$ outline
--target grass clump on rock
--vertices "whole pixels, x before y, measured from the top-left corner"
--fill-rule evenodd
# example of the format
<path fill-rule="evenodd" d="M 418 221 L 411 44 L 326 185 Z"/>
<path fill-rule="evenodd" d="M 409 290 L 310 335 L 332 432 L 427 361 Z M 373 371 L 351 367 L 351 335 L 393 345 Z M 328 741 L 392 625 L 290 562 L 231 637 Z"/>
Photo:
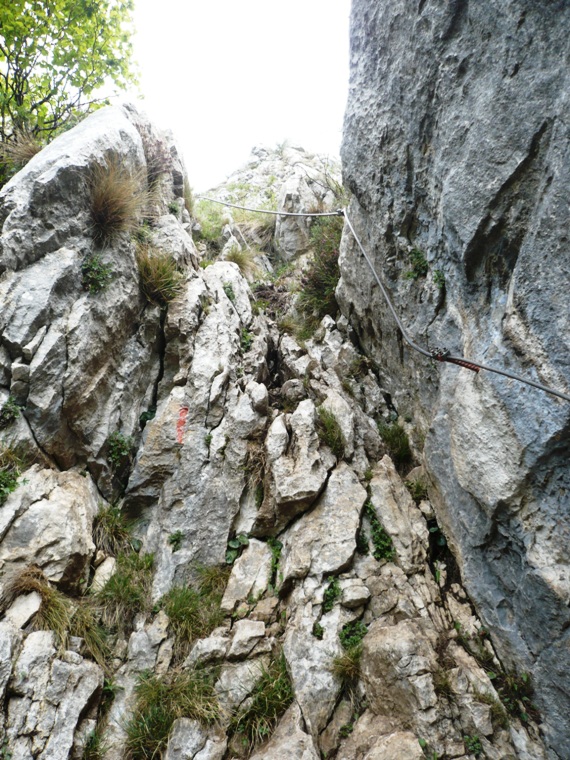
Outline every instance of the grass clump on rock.
<path fill-rule="evenodd" d="M 337 459 L 342 459 L 344 456 L 344 443 L 340 426 L 334 414 L 329 410 L 321 406 L 317 411 L 316 429 L 321 443 L 329 447 Z"/>
<path fill-rule="evenodd" d="M 120 163 L 118 159 L 110 158 L 101 165 L 97 165 L 92 168 L 88 180 L 90 195 L 91 227 L 95 243 L 100 246 L 108 245 L 122 232 L 133 233 L 138 225 L 140 216 L 147 203 L 146 179 L 141 172 L 129 173 Z"/>
<path fill-rule="evenodd" d="M 227 580 L 229 576 L 230 568 L 220 567 L 199 568 L 200 579 L 197 588 L 189 587 L 173 587 L 167 594 L 162 597 L 161 606 L 168 617 L 175 641 L 174 646 L 174 653 L 175 661 L 179 662 L 185 658 L 189 651 L 193 642 L 197 639 L 206 637 L 218 626 L 223 622 L 224 616 L 220 606 Z"/>
<path fill-rule="evenodd" d="M 263 672 L 249 699 L 244 702 L 245 707 L 240 708 L 232 720 L 229 729 L 251 750 L 255 745 L 267 740 L 273 731 L 279 719 L 292 702 L 294 697 L 292 685 L 284 655 L 281 653 L 272 659 L 268 667 Z"/>
<path fill-rule="evenodd" d="M 183 282 L 183 275 L 172 255 L 155 250 L 152 246 L 138 242 L 136 248 L 136 259 L 141 281 L 141 290 L 148 301 L 153 304 L 164 307 L 181 293 Z"/>
<path fill-rule="evenodd" d="M 167 744 L 169 735 L 175 720 L 184 717 L 196 720 L 205 725 L 211 724 L 218 719 L 220 711 L 214 686 L 214 672 L 206 669 L 190 669 L 183 671 L 172 671 L 162 676 L 148 672 L 142 674 L 136 687 L 136 706 L 132 717 L 126 726 L 127 738 L 127 760 L 150 760 L 162 757 Z"/>
<path fill-rule="evenodd" d="M 379 433 L 385 444 L 396 465 L 401 466 L 409 463 L 412 459 L 412 455 L 408 435 L 402 426 L 396 422 L 389 424 L 381 420 L 377 424 Z"/>
<path fill-rule="evenodd" d="M 100 605 L 104 624 L 110 628 L 126 631 L 130 628 L 136 613 L 148 611 L 150 607 L 153 558 L 152 554 L 139 555 L 134 550 L 127 553 L 120 553 L 117 558 L 116 570 L 103 587 L 96 595 L 96 601 Z"/>
<path fill-rule="evenodd" d="M 93 539 L 97 548 L 106 554 L 116 556 L 122 552 L 127 552 L 132 547 L 132 535 L 131 526 L 117 505 L 110 505 L 100 509 L 94 520 L 93 527 Z"/>

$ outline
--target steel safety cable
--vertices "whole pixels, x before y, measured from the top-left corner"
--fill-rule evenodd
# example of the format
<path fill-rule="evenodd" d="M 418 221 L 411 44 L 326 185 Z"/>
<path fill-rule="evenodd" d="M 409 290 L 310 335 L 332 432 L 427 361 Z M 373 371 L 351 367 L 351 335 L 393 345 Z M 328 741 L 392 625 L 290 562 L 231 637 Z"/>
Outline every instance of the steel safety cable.
<path fill-rule="evenodd" d="M 303 213 L 297 212 L 275 211 L 264 209 L 257 209 L 219 200 L 204 196 L 196 196 L 196 200 L 204 200 L 230 207 L 257 213 L 261 213 L 279 216 L 308 217 L 318 217 L 343 216 L 343 210 L 339 209 L 333 212 L 325 212 Z"/>
<path fill-rule="evenodd" d="M 501 375 L 530 386 L 557 397 L 570 402 L 570 395 L 505 370 L 487 365 L 459 356 L 453 356 L 446 348 L 425 349 L 413 341 L 399 317 L 394 307 L 386 289 L 382 283 L 371 260 L 365 250 L 345 209 L 339 209 L 333 212 L 312 212 L 301 213 L 297 212 L 273 211 L 243 206 L 203 196 L 195 196 L 200 199 L 247 211 L 282 216 L 305 217 L 320 217 L 343 216 L 361 252 L 365 259 L 389 309 L 405 340 L 411 348 L 426 357 L 441 362 L 451 363 L 471 370 L 477 373 L 482 370 Z"/>
<path fill-rule="evenodd" d="M 344 208 L 343 212 L 345 220 L 376 281 L 391 312 L 407 343 L 415 350 L 423 355 L 441 362 L 453 363 L 476 372 L 483 370 L 495 373 L 523 383 L 570 402 L 570 395 L 561 392 L 531 380 L 502 369 L 482 364 L 464 357 L 451 355 L 447 349 L 436 349 L 428 351 L 417 345 L 409 336 L 397 314 L 386 291 L 350 220 Z"/>

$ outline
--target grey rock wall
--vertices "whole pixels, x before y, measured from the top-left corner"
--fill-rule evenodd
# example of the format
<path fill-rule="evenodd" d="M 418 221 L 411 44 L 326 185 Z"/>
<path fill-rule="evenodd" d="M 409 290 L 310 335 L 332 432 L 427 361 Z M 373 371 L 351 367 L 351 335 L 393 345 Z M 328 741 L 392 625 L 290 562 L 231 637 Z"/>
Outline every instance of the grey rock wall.
<path fill-rule="evenodd" d="M 440 346 L 570 393 L 570 311 L 568 304 L 570 253 L 568 238 L 570 188 L 569 73 L 570 5 L 565 2 L 444 2 L 440 0 L 353 1 L 350 87 L 342 152 L 344 178 L 354 197 L 348 212 L 413 338 L 425 346 Z M 401 415 L 414 418 L 417 449 L 423 448 L 439 520 L 459 562 L 464 582 L 507 666 L 532 673 L 552 757 L 570 757 L 570 702 L 567 677 L 570 669 L 569 466 L 570 403 L 490 373 L 475 374 L 451 365 L 437 365 L 408 350 L 351 235 L 345 234 L 338 297 L 366 352 L 377 361 L 384 387 Z M 413 250 L 425 257 L 427 273 L 413 277 Z"/>

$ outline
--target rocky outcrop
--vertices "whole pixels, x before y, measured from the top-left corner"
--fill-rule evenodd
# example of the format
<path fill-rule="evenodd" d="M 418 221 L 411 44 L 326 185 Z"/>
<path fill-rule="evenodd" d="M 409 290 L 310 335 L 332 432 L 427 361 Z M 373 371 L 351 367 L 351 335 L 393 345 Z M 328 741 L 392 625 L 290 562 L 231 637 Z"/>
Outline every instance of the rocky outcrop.
<path fill-rule="evenodd" d="M 567 71 L 559 62 L 568 52 L 569 13 L 567 6 L 505 3 L 372 2 L 357 0 L 352 7 L 352 68 L 342 153 L 344 177 L 354 197 L 348 214 L 411 335 L 424 346 L 440 346 L 567 392 L 570 388 L 568 287 L 569 255 L 563 238 L 568 224 L 568 136 Z M 413 419 L 416 446 L 423 449 L 438 519 L 458 559 L 463 580 L 506 664 L 533 675 L 552 758 L 570 755 L 570 705 L 567 686 L 569 574 L 566 529 L 569 507 L 568 439 L 570 403 L 496 375 L 431 363 L 407 347 L 351 235 L 346 233 L 341 260 L 342 279 L 337 295 L 366 353 L 376 361 L 383 386 L 402 418 Z"/>
<path fill-rule="evenodd" d="M 102 110 L 41 153 L 0 192 L 2 292 L 0 399 L 11 399 L 1 420 L 0 465 L 2 469 L 0 559 L 3 563 L 0 633 L 3 746 L 17 758 L 76 758 L 96 750 L 106 760 L 162 755 L 173 760 L 228 760 L 246 757 L 361 758 L 417 756 L 424 751 L 459 758 L 483 752 L 490 758 L 545 759 L 533 708 L 528 716 L 506 688 L 508 676 L 486 631 L 472 610 L 426 494 L 413 499 L 381 438 L 377 422 L 389 423 L 394 409 L 346 317 L 325 316 L 311 336 L 299 341 L 276 318 L 282 293 L 269 278 L 263 286 L 275 302 L 256 297 L 243 272 L 216 240 L 216 254 L 196 248 L 188 232 L 194 224 L 182 206 L 184 172 L 174 147 L 132 108 Z M 107 166 L 115 153 L 144 189 L 144 203 L 136 212 L 133 226 L 103 237 L 94 228 L 91 187 L 93 166 Z M 141 264 L 141 246 L 176 262 L 175 291 L 167 300 L 149 296 Z M 85 287 L 85 263 L 95 256 L 114 272 L 101 288 Z M 39 206 L 39 187 L 52 205 Z M 409 476 L 422 482 L 422 468 Z"/>

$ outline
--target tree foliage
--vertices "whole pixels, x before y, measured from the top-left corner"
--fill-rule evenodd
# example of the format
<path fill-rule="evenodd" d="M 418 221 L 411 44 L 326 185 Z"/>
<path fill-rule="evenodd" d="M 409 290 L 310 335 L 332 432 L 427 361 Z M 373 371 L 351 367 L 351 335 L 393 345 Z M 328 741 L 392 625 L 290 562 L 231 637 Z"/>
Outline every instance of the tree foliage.
<path fill-rule="evenodd" d="M 129 69 L 132 52 L 128 29 L 134 0 L 19 0 L 0 2 L 0 141 L 7 142 L 24 133 L 48 138 L 72 120 L 79 112 L 87 110 L 97 102 L 96 90 L 109 81 L 122 88 L 134 79 Z"/>

